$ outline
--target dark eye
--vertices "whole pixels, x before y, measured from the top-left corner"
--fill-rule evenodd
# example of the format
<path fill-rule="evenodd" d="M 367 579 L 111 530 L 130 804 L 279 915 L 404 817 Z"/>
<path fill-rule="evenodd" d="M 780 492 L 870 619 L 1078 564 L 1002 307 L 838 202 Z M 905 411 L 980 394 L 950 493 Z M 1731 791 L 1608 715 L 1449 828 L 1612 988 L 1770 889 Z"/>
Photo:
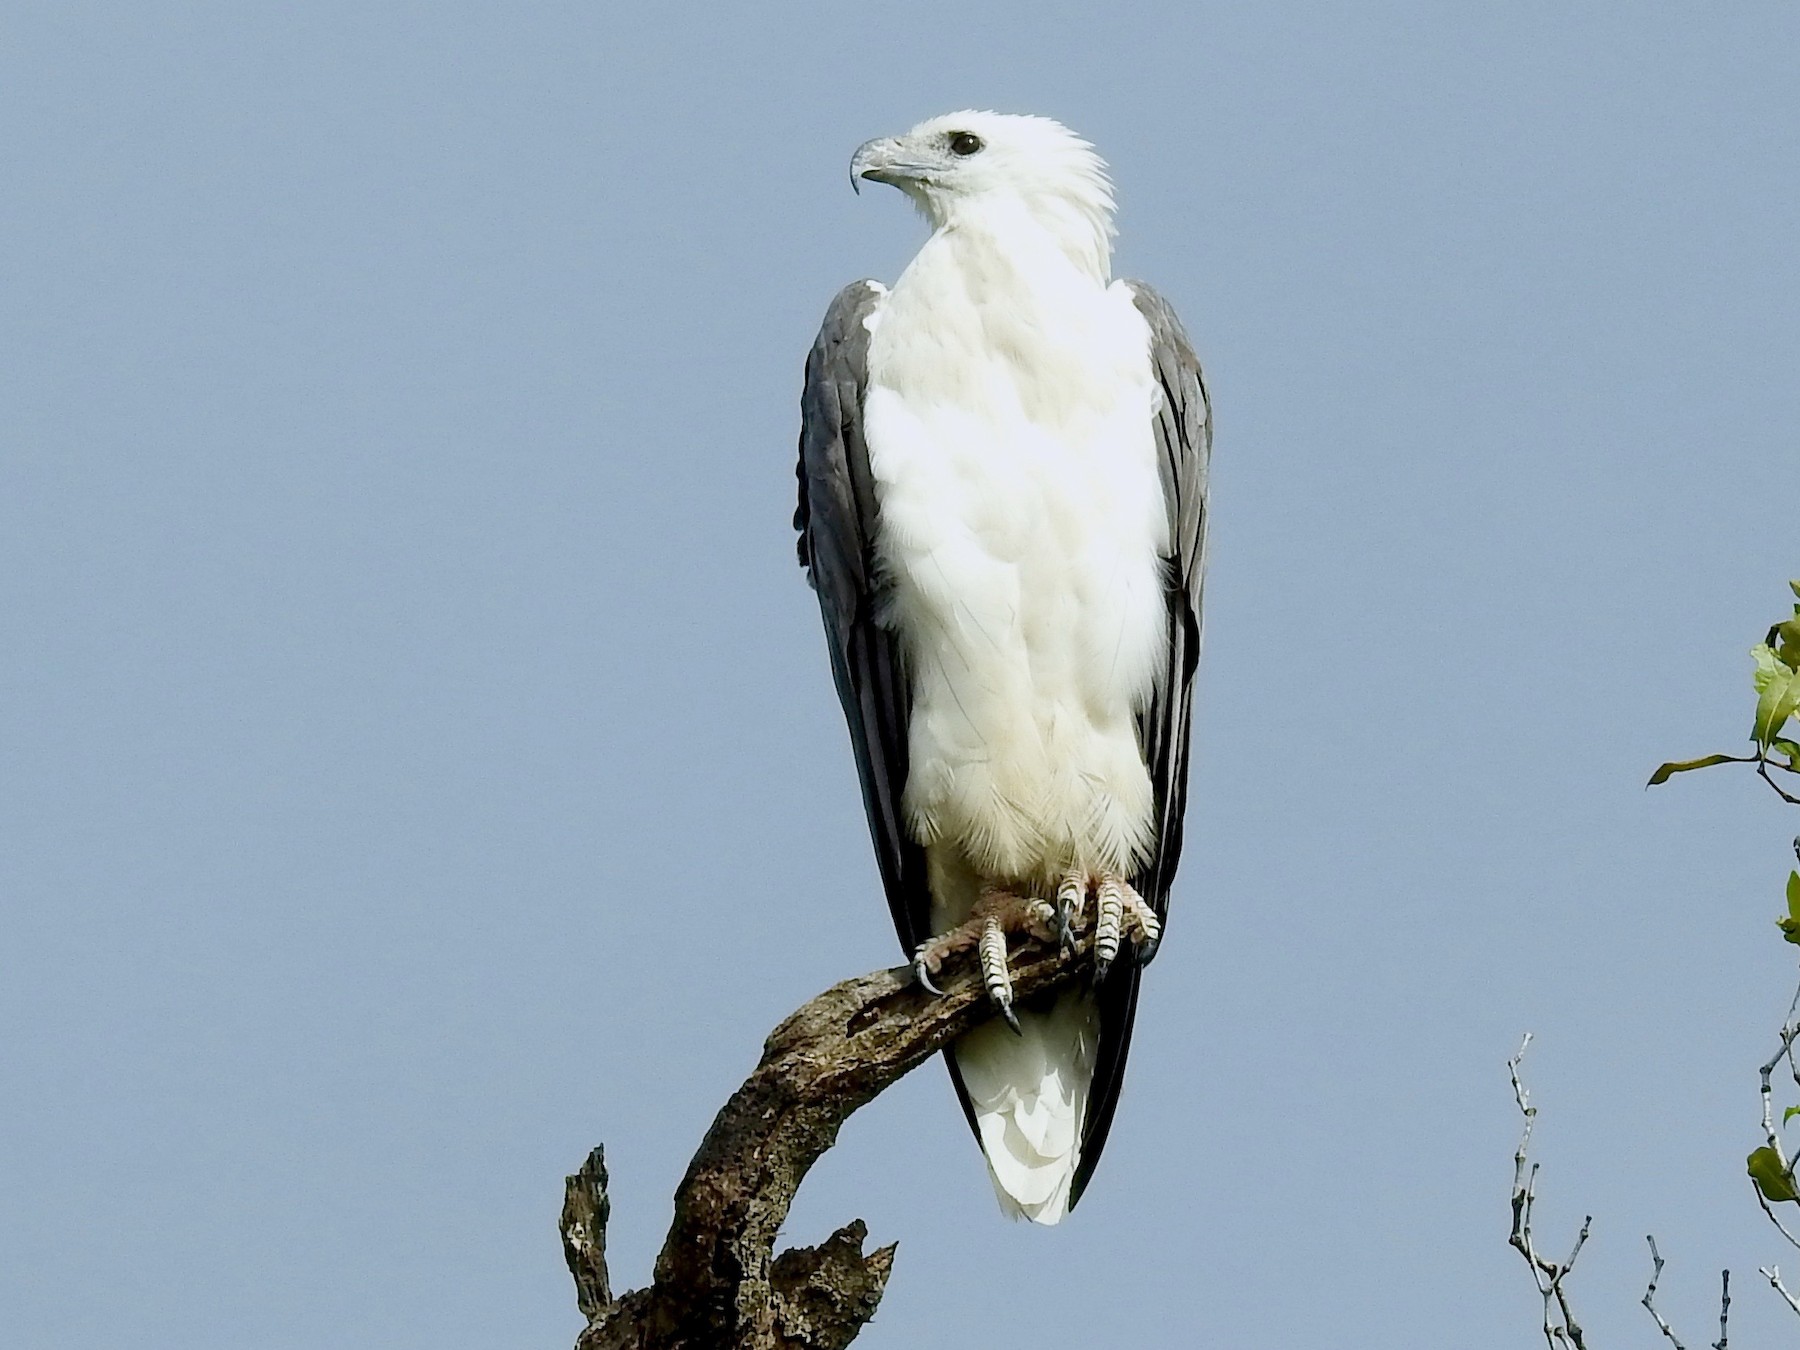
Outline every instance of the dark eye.
<path fill-rule="evenodd" d="M 952 134 L 949 143 L 949 148 L 955 155 L 965 157 L 978 153 L 984 147 L 984 142 L 974 134 L 966 131 Z"/>

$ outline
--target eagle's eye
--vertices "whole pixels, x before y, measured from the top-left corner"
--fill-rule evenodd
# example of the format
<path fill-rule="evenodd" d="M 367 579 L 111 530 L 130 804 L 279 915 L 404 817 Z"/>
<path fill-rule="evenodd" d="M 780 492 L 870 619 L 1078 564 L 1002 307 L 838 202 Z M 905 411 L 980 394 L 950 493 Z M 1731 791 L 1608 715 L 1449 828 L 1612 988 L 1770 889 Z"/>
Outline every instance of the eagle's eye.
<path fill-rule="evenodd" d="M 955 133 L 950 137 L 949 147 L 956 156 L 965 157 L 978 153 L 984 147 L 984 142 L 975 134 L 965 131 Z"/>

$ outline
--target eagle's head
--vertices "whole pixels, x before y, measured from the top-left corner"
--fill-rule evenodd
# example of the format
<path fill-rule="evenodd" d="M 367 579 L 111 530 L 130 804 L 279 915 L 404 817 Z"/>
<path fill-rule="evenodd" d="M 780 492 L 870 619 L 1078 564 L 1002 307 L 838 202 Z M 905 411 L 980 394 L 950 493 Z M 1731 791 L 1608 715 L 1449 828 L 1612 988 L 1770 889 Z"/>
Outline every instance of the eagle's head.
<path fill-rule="evenodd" d="M 980 111 L 963 111 L 929 119 L 900 136 L 872 140 L 859 147 L 850 166 L 853 187 L 863 179 L 892 184 L 907 194 L 934 225 L 942 228 L 967 212 L 1022 205 L 1036 215 L 1078 218 L 1091 226 L 1101 241 L 1111 240 L 1114 202 L 1106 165 L 1088 142 L 1051 118 Z"/>

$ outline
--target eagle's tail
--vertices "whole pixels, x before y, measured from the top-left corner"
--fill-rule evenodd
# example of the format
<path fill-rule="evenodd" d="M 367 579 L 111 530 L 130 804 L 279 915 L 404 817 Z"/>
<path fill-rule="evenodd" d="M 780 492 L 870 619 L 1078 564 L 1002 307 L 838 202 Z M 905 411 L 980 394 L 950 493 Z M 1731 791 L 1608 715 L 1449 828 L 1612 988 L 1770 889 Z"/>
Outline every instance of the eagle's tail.
<path fill-rule="evenodd" d="M 963 1037 L 952 1050 L 971 1107 L 991 1177 L 1004 1212 L 1045 1225 L 1058 1223 L 1068 1209 L 1071 1189 L 1080 1161 L 1080 1146 L 1099 1037 L 1099 1007 L 1090 993 L 1070 990 L 1044 1009 L 1019 1008 L 1020 1035 L 996 1019 Z"/>

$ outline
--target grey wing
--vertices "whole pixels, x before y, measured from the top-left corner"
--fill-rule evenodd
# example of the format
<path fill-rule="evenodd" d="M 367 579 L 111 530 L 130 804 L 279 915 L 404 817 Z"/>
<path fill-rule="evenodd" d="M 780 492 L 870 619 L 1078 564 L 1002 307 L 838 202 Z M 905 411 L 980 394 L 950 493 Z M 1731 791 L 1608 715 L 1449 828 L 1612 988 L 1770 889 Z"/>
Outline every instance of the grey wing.
<path fill-rule="evenodd" d="M 863 429 L 869 335 L 865 322 L 884 293 L 875 283 L 864 281 L 847 286 L 833 301 L 807 362 L 798 461 L 798 554 L 820 603 L 836 689 L 847 721 L 867 817 L 890 910 L 901 941 L 908 953 L 929 936 L 930 902 L 923 851 L 904 829 L 900 800 L 907 776 L 911 692 L 897 642 L 876 620 L 881 601 L 874 551 L 877 510 Z"/>
<path fill-rule="evenodd" d="M 1150 355 L 1160 391 L 1155 432 L 1171 541 L 1164 561 L 1168 639 L 1164 665 L 1149 701 L 1138 717 L 1138 740 L 1153 783 L 1157 828 L 1153 851 L 1132 882 L 1166 924 L 1170 890 L 1182 847 L 1190 734 L 1192 685 L 1201 650 L 1202 585 L 1206 554 L 1207 490 L 1211 440 L 1210 406 L 1200 364 L 1171 306 L 1149 286 L 1135 281 L 1126 283 L 1150 331 Z M 1079 1163 L 1072 1187 L 1071 1206 L 1078 1201 L 1100 1157 L 1121 1090 L 1142 968 L 1135 959 L 1117 961 L 1100 990 L 1100 1034 Z"/>
<path fill-rule="evenodd" d="M 1211 438 L 1210 407 L 1201 366 L 1173 310 L 1162 297 L 1143 283 L 1131 282 L 1134 299 L 1151 330 L 1151 356 L 1161 395 L 1156 422 L 1156 437 L 1170 536 L 1165 579 L 1169 629 L 1165 667 L 1152 698 L 1138 719 L 1139 742 L 1152 778 L 1158 819 L 1156 848 L 1133 883 L 1166 921 L 1170 890 L 1181 850 L 1186 797 L 1192 686 L 1201 651 L 1203 577 L 1206 558 L 1207 499 Z"/>

